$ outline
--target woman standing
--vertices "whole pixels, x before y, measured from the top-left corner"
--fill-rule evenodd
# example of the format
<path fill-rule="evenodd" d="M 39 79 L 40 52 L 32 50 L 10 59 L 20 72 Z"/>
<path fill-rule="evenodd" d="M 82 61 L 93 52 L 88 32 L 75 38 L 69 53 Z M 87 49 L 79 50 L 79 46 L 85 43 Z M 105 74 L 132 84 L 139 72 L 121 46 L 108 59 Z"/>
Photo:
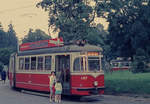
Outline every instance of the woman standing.
<path fill-rule="evenodd" d="M 4 84 L 6 80 L 6 71 L 4 69 L 1 73 L 1 78 L 3 82 L 4 80 Z"/>
<path fill-rule="evenodd" d="M 52 71 L 50 76 L 49 77 L 49 82 L 50 94 L 50 101 L 51 103 L 53 99 L 54 97 L 55 92 L 54 94 L 54 89 L 53 88 L 56 81 L 56 78 L 55 73 L 56 72 Z"/>

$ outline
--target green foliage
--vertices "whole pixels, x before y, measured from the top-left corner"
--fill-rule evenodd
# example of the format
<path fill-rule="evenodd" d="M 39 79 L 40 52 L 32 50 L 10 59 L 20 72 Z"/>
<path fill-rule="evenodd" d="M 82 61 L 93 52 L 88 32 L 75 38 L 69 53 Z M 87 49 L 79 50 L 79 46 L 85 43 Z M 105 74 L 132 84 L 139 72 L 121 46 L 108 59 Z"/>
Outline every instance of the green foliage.
<path fill-rule="evenodd" d="M 42 40 L 50 39 L 51 37 L 46 34 L 46 33 L 39 29 L 37 29 L 34 31 L 31 29 L 30 29 L 27 35 L 22 39 L 22 43 L 33 42 L 37 41 Z"/>
<path fill-rule="evenodd" d="M 87 37 L 88 43 L 96 45 L 101 45 L 99 46 L 103 47 L 104 50 L 106 45 L 105 44 L 106 38 L 108 34 L 104 29 L 103 25 L 99 24 L 95 27 L 91 27 L 88 31 L 88 33 Z"/>
<path fill-rule="evenodd" d="M 1 68 L 4 64 L 7 65 L 8 65 L 9 61 L 9 57 L 11 53 L 15 52 L 17 48 L 17 39 L 16 34 L 13 28 L 13 25 L 11 24 L 10 23 L 9 28 L 7 32 L 4 31 L 1 24 L 0 25 L 0 41 L 1 39 L 0 44 L 0 66 Z"/>
<path fill-rule="evenodd" d="M 0 62 L 5 65 L 8 65 L 9 64 L 9 60 L 10 54 L 14 52 L 14 49 L 12 48 L 0 48 Z"/>
<path fill-rule="evenodd" d="M 3 64 L 4 63 L 0 62 L 0 72 L 2 72 L 3 68 Z"/>
<path fill-rule="evenodd" d="M 0 48 L 5 47 L 6 47 L 7 44 L 6 43 L 7 40 L 6 37 L 7 39 L 6 32 L 4 32 L 4 31 L 1 24 L 0 25 Z"/>
<path fill-rule="evenodd" d="M 150 67 L 148 65 L 150 61 L 149 62 L 150 58 L 148 55 L 144 55 L 146 54 L 145 51 L 140 48 L 138 50 L 137 48 L 136 54 L 133 58 L 134 62 L 133 60 L 131 71 L 132 69 L 132 72 L 136 73 L 143 72 L 141 73 L 146 72 L 150 72 Z"/>
<path fill-rule="evenodd" d="M 16 51 L 17 45 L 17 39 L 16 34 L 13 28 L 12 24 L 11 24 L 8 26 L 9 28 L 7 32 L 3 31 L 2 27 L 0 30 L 0 41 L 1 39 L 0 44 L 0 48 L 11 47 L 15 49 Z"/>
<path fill-rule="evenodd" d="M 150 83 L 149 85 L 150 77 L 150 73 L 144 73 L 134 74 L 128 71 L 118 71 L 118 72 L 116 71 L 111 74 L 107 73 L 106 75 L 105 73 L 105 84 L 106 90 L 105 88 L 105 93 L 114 94 L 126 93 L 139 94 L 150 94 Z"/>
<path fill-rule="evenodd" d="M 65 42 L 70 42 L 75 41 L 81 39 L 87 40 L 89 43 L 96 44 L 104 44 L 102 39 L 100 39 L 102 34 L 98 29 L 96 26 L 92 25 L 93 22 L 96 17 L 97 1 L 98 0 L 42 0 L 42 2 L 38 3 L 37 6 L 41 6 L 43 8 L 47 11 L 49 11 L 49 27 L 55 27 L 54 31 L 60 30 L 59 35 L 61 37 L 63 37 Z M 93 2 L 96 4 L 93 6 L 89 5 L 89 2 Z"/>
<path fill-rule="evenodd" d="M 145 65 L 141 66 L 140 65 L 141 73 L 143 69 L 144 70 L 146 63 L 150 63 L 150 60 L 146 59 L 150 57 L 150 46 L 149 48 L 150 40 L 150 31 L 149 26 L 150 28 L 150 21 L 149 23 L 150 17 L 150 1 L 148 0 L 100 0 L 102 1 L 97 4 L 99 5 L 97 11 L 98 16 L 101 16 L 106 18 L 109 23 L 109 29 L 108 27 L 109 34 L 107 38 L 107 45 L 111 48 L 107 50 L 107 53 L 111 53 L 112 54 L 108 54 L 110 58 L 111 56 L 116 57 L 132 57 L 132 58 L 136 65 L 136 67 L 139 67 L 139 63 L 141 65 L 141 60 L 136 60 L 136 58 L 134 57 L 141 57 L 141 55 L 137 54 L 138 51 L 141 50 L 143 51 L 142 56 L 146 58 L 142 59 L 142 63 Z M 136 64 L 135 60 L 136 61 L 138 62 Z M 136 69 L 139 70 L 139 69 L 140 68 Z"/>
<path fill-rule="evenodd" d="M 17 44 L 18 38 L 16 36 L 15 30 L 13 29 L 13 25 L 11 24 L 8 25 L 9 28 L 7 34 L 7 46 L 12 47 L 16 50 L 15 51 L 17 50 L 17 46 L 18 42 Z"/>
<path fill-rule="evenodd" d="M 107 0 L 103 0 L 103 2 L 99 3 L 99 8 L 97 12 L 98 14 L 102 14 L 103 12 L 103 16 L 105 16 L 107 11 L 108 15 L 106 18 L 110 24 L 109 25 L 109 31 L 110 35 L 108 36 L 109 42 L 109 43 L 111 46 L 111 50 L 114 56 L 134 56 L 132 55 L 136 54 L 136 49 L 139 48 L 145 49 L 145 52 L 148 46 L 150 37 L 149 30 L 149 24 L 148 22 L 150 13 L 149 11 L 149 0 L 144 0 L 148 4 L 146 5 L 142 4 L 144 3 L 143 0 L 110 0 L 109 3 Z"/>

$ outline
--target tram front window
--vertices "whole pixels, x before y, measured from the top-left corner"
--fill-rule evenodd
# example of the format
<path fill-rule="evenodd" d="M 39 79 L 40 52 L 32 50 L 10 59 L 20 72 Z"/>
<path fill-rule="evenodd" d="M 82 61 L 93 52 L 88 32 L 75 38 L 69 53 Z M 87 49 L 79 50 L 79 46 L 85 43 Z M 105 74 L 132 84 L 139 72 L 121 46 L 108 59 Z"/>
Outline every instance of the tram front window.
<path fill-rule="evenodd" d="M 88 71 L 93 72 L 101 71 L 100 70 L 100 61 L 99 57 L 88 57 Z"/>

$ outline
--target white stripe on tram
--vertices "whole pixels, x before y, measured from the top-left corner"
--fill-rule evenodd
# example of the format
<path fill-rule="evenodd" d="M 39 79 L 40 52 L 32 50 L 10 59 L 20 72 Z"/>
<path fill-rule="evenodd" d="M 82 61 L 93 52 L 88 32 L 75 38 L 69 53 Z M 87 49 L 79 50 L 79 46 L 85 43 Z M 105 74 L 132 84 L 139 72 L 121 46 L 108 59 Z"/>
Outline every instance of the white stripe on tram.
<path fill-rule="evenodd" d="M 49 87 L 49 85 L 47 84 L 41 84 L 31 83 L 29 80 L 28 83 L 26 82 L 15 82 L 18 84 L 26 84 L 37 86 L 45 87 Z"/>
<path fill-rule="evenodd" d="M 73 73 L 70 75 L 90 75 L 94 77 L 96 77 L 100 75 L 104 75 L 103 71 L 102 73 L 98 72 L 96 73 Z"/>

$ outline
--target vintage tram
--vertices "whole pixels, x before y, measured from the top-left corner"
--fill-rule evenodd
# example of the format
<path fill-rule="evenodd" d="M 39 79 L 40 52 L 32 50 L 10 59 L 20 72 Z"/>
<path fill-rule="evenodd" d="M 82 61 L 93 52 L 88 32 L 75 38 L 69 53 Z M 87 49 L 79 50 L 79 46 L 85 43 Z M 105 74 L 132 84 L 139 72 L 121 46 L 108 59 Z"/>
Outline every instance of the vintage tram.
<path fill-rule="evenodd" d="M 129 70 L 131 66 L 131 61 L 127 60 L 112 60 L 110 61 L 111 71 L 127 70 Z"/>
<path fill-rule="evenodd" d="M 9 73 L 10 86 L 13 88 L 20 88 L 30 90 L 49 92 L 49 80 L 48 76 L 50 75 L 51 71 L 55 71 L 57 80 L 58 79 L 62 81 L 61 82 L 63 87 L 63 94 L 68 95 L 83 95 L 103 94 L 104 92 L 104 73 L 102 69 L 101 61 L 103 56 L 102 53 L 102 48 L 101 48 L 97 46 L 86 44 L 81 46 L 79 45 L 74 44 L 68 45 L 63 45 L 63 41 L 62 38 L 57 38 L 55 39 L 45 40 L 36 42 L 26 43 L 20 45 L 20 49 L 21 50 L 16 53 L 14 53 L 10 56 Z"/>

